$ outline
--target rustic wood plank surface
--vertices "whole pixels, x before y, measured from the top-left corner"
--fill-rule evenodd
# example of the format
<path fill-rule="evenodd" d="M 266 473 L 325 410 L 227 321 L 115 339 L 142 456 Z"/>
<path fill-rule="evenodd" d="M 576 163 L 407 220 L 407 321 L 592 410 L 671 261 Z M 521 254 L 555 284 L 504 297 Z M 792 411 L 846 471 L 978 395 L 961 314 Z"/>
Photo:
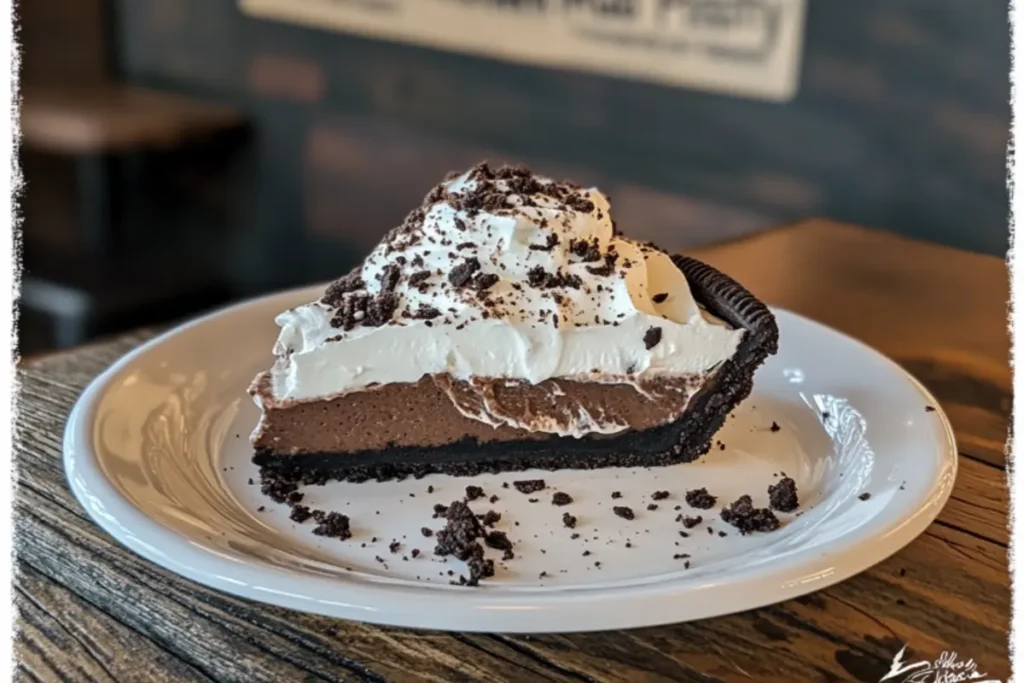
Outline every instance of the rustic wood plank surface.
<path fill-rule="evenodd" d="M 373 626 L 304 614 L 230 597 L 181 579 L 126 551 L 91 522 L 69 492 L 60 463 L 62 427 L 68 411 L 85 384 L 112 361 L 153 334 L 145 331 L 23 364 L 16 435 L 17 480 L 15 526 L 18 568 L 15 597 L 18 610 L 17 673 L 19 680 L 116 681 L 792 681 L 879 680 L 904 643 L 915 656 L 934 658 L 947 649 L 975 659 L 992 677 L 1009 677 L 1007 642 L 1009 615 L 1007 504 L 1004 457 L 1011 398 L 1005 304 L 1009 290 L 1003 262 L 856 228 L 816 221 L 709 250 L 699 255 L 741 279 L 768 301 L 811 316 L 867 341 L 900 361 L 934 391 L 953 420 L 961 450 L 961 470 L 951 500 L 936 522 L 906 549 L 859 576 L 805 597 L 749 612 L 686 624 L 608 633 L 525 636 L 432 633 Z"/>

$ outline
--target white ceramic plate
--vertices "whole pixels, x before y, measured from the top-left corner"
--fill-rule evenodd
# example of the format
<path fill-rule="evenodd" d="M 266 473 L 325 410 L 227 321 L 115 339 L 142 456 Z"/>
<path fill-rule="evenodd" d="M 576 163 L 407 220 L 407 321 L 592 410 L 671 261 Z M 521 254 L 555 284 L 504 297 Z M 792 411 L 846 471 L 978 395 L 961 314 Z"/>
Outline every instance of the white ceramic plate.
<path fill-rule="evenodd" d="M 313 522 L 293 524 L 286 508 L 262 497 L 247 437 L 259 414 L 244 391 L 253 376 L 268 365 L 278 311 L 315 298 L 318 288 L 275 295 L 213 314 L 159 337 L 121 359 L 86 388 L 67 423 L 64 446 L 66 473 L 76 497 L 99 525 L 134 552 L 189 579 L 232 594 L 300 610 L 391 625 L 465 631 L 542 632 L 617 629 L 704 618 L 759 607 L 823 588 L 869 568 L 910 542 L 935 518 L 952 490 L 957 454 L 950 426 L 933 398 L 908 374 L 875 351 L 835 331 L 785 311 L 777 311 L 782 350 L 758 372 L 754 393 L 718 435 L 724 446 L 695 463 L 663 468 L 518 473 L 461 478 L 436 475 L 419 480 L 307 487 L 305 504 L 350 515 L 355 536 L 346 542 L 312 535 Z M 501 499 L 474 501 L 475 510 L 497 509 L 503 516 L 498 526 L 516 543 L 516 556 L 478 588 L 452 586 L 447 572 L 466 573 L 462 562 L 435 557 L 421 527 L 440 528 L 442 520 L 432 519 L 432 505 L 460 498 L 470 483 Z M 691 510 L 682 499 L 686 490 L 704 486 L 724 504 L 748 492 L 760 506 L 767 504 L 767 488 L 783 472 L 797 480 L 801 504 L 799 514 L 780 514 L 784 526 L 774 533 L 741 536 L 718 518 L 718 510 Z M 528 497 L 501 483 L 543 477 L 549 489 Z M 629 522 L 612 514 L 612 491 L 637 513 Z M 679 513 L 704 516 L 705 521 L 681 538 Z M 550 504 L 552 491 L 568 492 L 575 501 L 565 509 Z M 579 518 L 575 540 L 560 520 L 566 510 Z M 658 489 L 672 492 L 654 511 L 646 509 Z M 396 555 L 388 551 L 392 539 L 403 544 Z"/>

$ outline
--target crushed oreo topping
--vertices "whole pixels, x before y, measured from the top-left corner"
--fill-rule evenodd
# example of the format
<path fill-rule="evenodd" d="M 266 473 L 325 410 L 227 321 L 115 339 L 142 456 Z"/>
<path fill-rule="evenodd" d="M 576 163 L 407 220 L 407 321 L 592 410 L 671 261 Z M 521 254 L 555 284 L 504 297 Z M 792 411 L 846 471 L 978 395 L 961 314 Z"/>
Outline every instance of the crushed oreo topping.
<path fill-rule="evenodd" d="M 493 560 L 483 558 L 483 548 L 477 540 L 486 536 L 486 530 L 470 509 L 463 501 L 455 500 L 447 507 L 446 526 L 436 533 L 437 544 L 433 552 L 439 556 L 452 556 L 467 563 L 470 575 L 463 585 L 476 586 L 480 580 L 494 575 L 494 567 Z"/>
<path fill-rule="evenodd" d="M 687 491 L 685 495 L 685 500 L 689 506 L 698 509 L 709 509 L 715 506 L 717 498 L 708 493 L 707 488 L 701 488 Z"/>
<path fill-rule="evenodd" d="M 795 480 L 789 477 L 785 477 L 778 482 L 769 486 L 768 489 L 770 508 L 784 512 L 791 512 L 797 509 L 799 505 L 798 498 L 797 489 Z"/>
<path fill-rule="evenodd" d="M 338 512 L 329 512 L 322 515 L 314 515 L 318 524 L 312 532 L 316 535 L 344 540 L 350 539 L 352 535 L 350 527 L 350 521 L 348 517 Z"/>
<path fill-rule="evenodd" d="M 744 535 L 754 532 L 767 532 L 777 530 L 780 526 L 779 520 L 769 508 L 755 508 L 749 495 L 743 495 L 727 507 L 722 509 L 720 515 L 723 520 L 736 528 Z"/>
<path fill-rule="evenodd" d="M 616 506 L 612 508 L 615 515 L 628 520 L 632 520 L 636 517 L 633 511 L 630 507 L 622 506 Z"/>
<path fill-rule="evenodd" d="M 489 510 L 482 515 L 478 516 L 482 524 L 486 527 L 492 527 L 501 520 L 502 515 L 494 510 Z"/>
<path fill-rule="evenodd" d="M 469 258 L 462 263 L 454 267 L 448 275 L 449 282 L 455 287 L 463 287 L 470 283 L 474 274 L 480 269 L 480 263 L 478 259 L 474 258 Z"/>
<path fill-rule="evenodd" d="M 649 350 L 655 347 L 661 341 L 662 335 L 662 328 L 655 326 L 648 328 L 644 335 L 643 341 L 646 349 Z"/>
<path fill-rule="evenodd" d="M 563 514 L 562 519 L 563 525 L 567 528 L 571 529 L 575 528 L 577 522 L 577 518 L 573 515 L 567 512 Z"/>
<path fill-rule="evenodd" d="M 535 480 L 528 480 L 514 481 L 513 486 L 520 492 L 524 494 L 530 494 L 542 490 L 546 487 L 545 481 L 540 479 Z"/>
<path fill-rule="evenodd" d="M 562 492 L 555 492 L 552 497 L 552 504 L 559 506 L 564 506 L 569 504 L 573 502 L 573 498 L 569 494 Z"/>
<path fill-rule="evenodd" d="M 308 506 L 301 505 L 292 506 L 289 518 L 298 523 L 302 523 L 312 517 L 312 512 Z"/>
<path fill-rule="evenodd" d="M 501 531 L 493 530 L 486 534 L 484 541 L 487 546 L 494 549 L 504 551 L 502 559 L 507 561 L 514 558 L 513 547 L 512 541 L 508 538 L 506 533 Z"/>

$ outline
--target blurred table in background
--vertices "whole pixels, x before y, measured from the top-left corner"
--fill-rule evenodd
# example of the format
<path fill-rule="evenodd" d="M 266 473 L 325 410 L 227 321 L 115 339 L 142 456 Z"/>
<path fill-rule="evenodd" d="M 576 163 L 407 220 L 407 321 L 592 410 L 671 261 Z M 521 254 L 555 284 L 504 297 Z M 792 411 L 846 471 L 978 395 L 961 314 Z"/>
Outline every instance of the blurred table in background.
<path fill-rule="evenodd" d="M 230 157 L 232 142 L 237 142 L 246 128 L 243 115 L 234 109 L 185 97 L 112 83 L 77 85 L 28 86 L 24 89 L 20 120 L 27 179 L 24 274 L 21 303 L 23 351 L 80 344 L 97 334 L 153 322 L 163 322 L 226 300 L 221 254 L 229 225 L 204 230 L 196 196 L 175 192 L 173 183 L 160 178 L 181 169 L 184 154 Z M 60 173 L 48 174 L 47 167 L 71 168 L 69 184 L 59 188 Z M 169 198 L 176 210 L 164 211 L 159 204 Z"/>
<path fill-rule="evenodd" d="M 931 389 L 953 421 L 960 450 L 959 475 L 951 498 L 935 523 L 905 549 L 857 577 L 799 599 L 721 618 L 631 631 L 537 636 L 420 632 L 341 621 L 250 602 L 206 589 L 154 566 L 120 547 L 90 521 L 68 490 L 60 463 L 63 422 L 82 388 L 111 362 L 155 333 L 150 329 L 40 359 L 20 367 L 22 390 L 17 425 L 15 531 L 18 568 L 15 597 L 18 610 L 17 671 L 20 680 L 94 679 L 99 680 L 392 681 L 733 681 L 881 680 L 904 644 L 907 662 L 954 652 L 960 661 L 971 658 L 993 678 L 1007 680 L 1010 605 L 1005 454 L 1012 396 L 1007 325 L 1008 280 L 1004 261 L 825 221 L 812 221 L 694 253 L 739 279 L 768 302 L 814 318 L 868 342 L 906 366 Z"/>

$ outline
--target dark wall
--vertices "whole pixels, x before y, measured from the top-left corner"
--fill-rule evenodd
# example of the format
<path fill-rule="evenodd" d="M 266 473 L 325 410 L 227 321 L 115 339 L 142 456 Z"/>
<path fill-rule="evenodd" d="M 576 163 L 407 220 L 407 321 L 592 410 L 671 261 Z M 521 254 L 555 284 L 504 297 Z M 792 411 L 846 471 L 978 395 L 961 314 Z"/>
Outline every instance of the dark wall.
<path fill-rule="evenodd" d="M 337 271 L 345 245 L 359 252 L 400 219 L 442 173 L 486 157 L 521 159 L 547 172 L 600 183 L 614 198 L 620 222 L 631 231 L 676 247 L 751 231 L 784 221 L 822 215 L 997 254 L 1006 252 L 1007 200 L 1004 159 L 1009 125 L 1009 44 L 1006 2 L 990 0 L 809 0 L 803 69 L 798 97 L 786 104 L 765 103 L 598 76 L 534 68 L 246 18 L 232 0 L 118 0 L 119 60 L 128 80 L 238 103 L 251 113 L 256 128 L 241 271 L 271 280 L 294 279 L 296 267 L 311 279 Z"/>

